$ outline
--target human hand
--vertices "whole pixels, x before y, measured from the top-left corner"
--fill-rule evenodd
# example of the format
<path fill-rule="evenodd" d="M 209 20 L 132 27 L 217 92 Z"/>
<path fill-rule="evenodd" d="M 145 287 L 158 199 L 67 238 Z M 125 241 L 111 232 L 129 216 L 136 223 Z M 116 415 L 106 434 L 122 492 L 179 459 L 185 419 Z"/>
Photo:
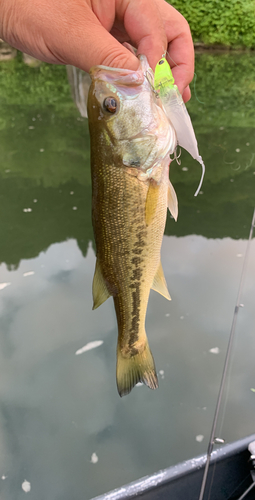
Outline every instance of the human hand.
<path fill-rule="evenodd" d="M 120 67 L 136 70 L 139 64 L 137 58 L 121 43 L 128 42 L 137 48 L 139 54 L 143 54 L 147 56 L 149 63 L 153 69 L 167 49 L 167 58 L 172 68 L 173 75 L 185 102 L 190 98 L 190 91 L 188 85 L 193 78 L 194 70 L 194 52 L 192 40 L 188 24 L 181 14 L 163 0 L 25 0 L 0 0 L 0 37 L 14 47 L 43 61 L 59 64 L 70 64 L 87 71 L 94 65 L 104 65 L 114 67 Z"/>

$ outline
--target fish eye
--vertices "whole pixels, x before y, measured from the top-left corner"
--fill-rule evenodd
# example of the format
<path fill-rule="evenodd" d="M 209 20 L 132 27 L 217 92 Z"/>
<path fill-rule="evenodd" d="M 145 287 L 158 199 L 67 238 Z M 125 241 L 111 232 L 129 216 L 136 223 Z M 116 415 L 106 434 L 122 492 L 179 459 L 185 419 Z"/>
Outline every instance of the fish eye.
<path fill-rule="evenodd" d="M 103 105 L 106 111 L 107 111 L 112 114 L 116 112 L 117 108 L 117 102 L 115 98 L 113 97 L 108 97 L 104 99 Z"/>

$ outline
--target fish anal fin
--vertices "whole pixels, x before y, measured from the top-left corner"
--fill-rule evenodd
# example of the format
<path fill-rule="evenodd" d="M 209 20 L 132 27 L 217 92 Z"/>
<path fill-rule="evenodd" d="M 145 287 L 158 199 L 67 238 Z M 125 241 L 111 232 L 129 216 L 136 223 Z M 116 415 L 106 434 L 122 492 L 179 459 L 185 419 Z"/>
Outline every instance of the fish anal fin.
<path fill-rule="evenodd" d="M 160 262 L 157 271 L 154 278 L 153 283 L 151 288 L 165 297 L 166 299 L 171 300 L 171 298 L 167 288 L 167 286 L 162 266 L 161 261 Z"/>
<path fill-rule="evenodd" d="M 97 308 L 109 298 L 111 294 L 109 292 L 106 286 L 105 281 L 102 274 L 100 265 L 98 260 L 97 258 L 92 288 L 93 294 L 93 310 Z"/>
<path fill-rule="evenodd" d="M 174 219 L 177 221 L 178 213 L 178 202 L 176 193 L 173 186 L 169 180 L 168 193 L 168 208 Z"/>
<path fill-rule="evenodd" d="M 158 388 L 158 381 L 153 357 L 149 347 L 147 337 L 143 351 L 129 357 L 123 356 L 119 344 L 117 351 L 117 369 L 116 376 L 118 393 L 122 397 L 130 393 L 132 389 L 138 382 L 142 382 L 151 389 L 155 389 Z"/>
<path fill-rule="evenodd" d="M 159 191 L 160 187 L 152 178 L 149 183 L 149 186 L 146 199 L 145 210 L 145 215 L 146 225 L 149 226 L 156 214 L 159 195 Z"/>

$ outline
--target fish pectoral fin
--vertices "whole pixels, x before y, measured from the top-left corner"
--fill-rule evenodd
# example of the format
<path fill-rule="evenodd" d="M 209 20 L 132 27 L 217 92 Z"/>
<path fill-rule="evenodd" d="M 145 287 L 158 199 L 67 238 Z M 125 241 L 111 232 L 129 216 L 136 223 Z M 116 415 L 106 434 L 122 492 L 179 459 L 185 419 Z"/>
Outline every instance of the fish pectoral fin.
<path fill-rule="evenodd" d="M 109 292 L 107 288 L 102 274 L 100 265 L 98 260 L 97 258 L 92 288 L 93 294 L 93 310 L 97 308 L 109 298 L 111 294 Z"/>
<path fill-rule="evenodd" d="M 168 194 L 168 208 L 174 219 L 177 221 L 178 213 L 178 202 L 176 193 L 173 186 L 169 179 Z"/>
<path fill-rule="evenodd" d="M 156 273 L 154 278 L 153 283 L 151 288 L 165 297 L 166 299 L 171 300 L 171 298 L 167 288 L 167 286 L 162 266 L 161 261 L 160 261 L 157 272 Z"/>
<path fill-rule="evenodd" d="M 152 178 L 149 183 L 149 188 L 147 194 L 145 208 L 145 215 L 146 225 L 149 226 L 156 214 L 157 206 L 159 195 L 159 186 Z"/>
<path fill-rule="evenodd" d="M 158 388 L 158 381 L 153 357 L 149 347 L 147 337 L 144 348 L 144 349 L 131 357 L 124 357 L 122 353 L 119 344 L 117 350 L 117 367 L 116 376 L 118 392 L 121 397 L 129 394 L 134 386 L 139 382 L 146 384 L 150 389 L 154 389 Z"/>

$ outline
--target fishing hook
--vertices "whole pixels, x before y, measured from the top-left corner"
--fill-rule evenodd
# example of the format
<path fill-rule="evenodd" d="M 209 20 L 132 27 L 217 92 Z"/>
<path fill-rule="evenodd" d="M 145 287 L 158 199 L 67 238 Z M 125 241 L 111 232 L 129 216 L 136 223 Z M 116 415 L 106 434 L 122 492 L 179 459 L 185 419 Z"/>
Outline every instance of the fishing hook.
<path fill-rule="evenodd" d="M 151 88 L 151 89 L 155 95 L 157 99 L 158 97 L 159 99 L 159 95 L 158 93 L 155 89 L 153 83 L 154 83 L 153 80 L 152 72 L 148 70 L 147 69 L 144 75 L 146 78 Z"/>

